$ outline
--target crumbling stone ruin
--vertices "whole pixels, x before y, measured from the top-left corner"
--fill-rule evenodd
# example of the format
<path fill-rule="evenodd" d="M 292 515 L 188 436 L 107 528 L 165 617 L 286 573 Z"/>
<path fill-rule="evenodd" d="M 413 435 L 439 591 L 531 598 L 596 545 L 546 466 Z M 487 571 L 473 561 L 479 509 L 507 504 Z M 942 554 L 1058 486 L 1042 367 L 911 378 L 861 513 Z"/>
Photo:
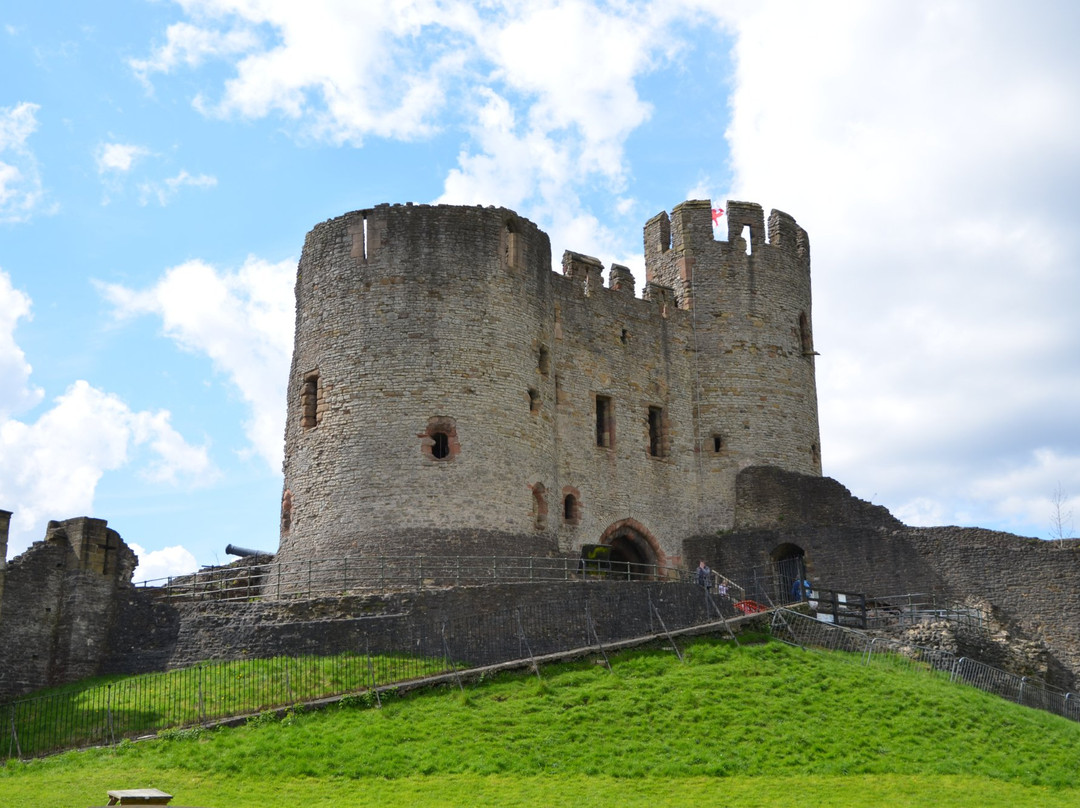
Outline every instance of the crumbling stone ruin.
<path fill-rule="evenodd" d="M 137 559 L 115 531 L 108 529 L 104 520 L 83 517 L 49 523 L 45 538 L 9 563 L 0 566 L 0 694 L 71 681 L 98 673 L 101 659 L 106 656 L 110 628 L 115 622 L 122 590 L 129 587 Z M 6 558 L 10 512 L 0 510 L 0 555 Z"/>

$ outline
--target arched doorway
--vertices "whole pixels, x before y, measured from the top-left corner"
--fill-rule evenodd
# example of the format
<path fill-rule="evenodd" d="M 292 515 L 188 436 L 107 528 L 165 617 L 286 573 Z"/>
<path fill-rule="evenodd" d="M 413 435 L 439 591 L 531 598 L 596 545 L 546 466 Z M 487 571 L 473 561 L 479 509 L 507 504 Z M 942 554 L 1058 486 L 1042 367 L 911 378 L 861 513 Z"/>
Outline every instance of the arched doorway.
<path fill-rule="evenodd" d="M 600 539 L 600 543 L 612 548 L 610 556 L 612 576 L 617 578 L 622 577 L 629 579 L 649 579 L 658 577 L 663 560 L 655 539 L 644 526 L 634 520 L 627 519 L 613 524 L 606 529 Z"/>
<path fill-rule="evenodd" d="M 771 551 L 770 556 L 773 563 L 775 587 L 774 599 L 776 603 L 789 603 L 805 599 L 801 584 L 806 578 L 805 553 L 803 549 L 797 545 L 789 542 L 779 545 Z"/>

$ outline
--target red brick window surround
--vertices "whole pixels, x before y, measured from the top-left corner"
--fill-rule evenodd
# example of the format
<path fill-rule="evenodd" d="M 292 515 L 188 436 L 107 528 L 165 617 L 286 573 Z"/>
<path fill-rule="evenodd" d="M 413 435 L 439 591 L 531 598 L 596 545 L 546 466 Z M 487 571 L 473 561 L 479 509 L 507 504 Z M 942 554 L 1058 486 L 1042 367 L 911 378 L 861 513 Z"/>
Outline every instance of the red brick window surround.
<path fill-rule="evenodd" d="M 455 418 L 444 416 L 436 416 L 429 419 L 426 430 L 418 435 L 421 440 L 421 448 L 424 455 L 429 459 L 436 462 L 452 462 L 460 453 L 460 445 L 458 441 Z"/>
<path fill-rule="evenodd" d="M 532 486 L 532 496 L 533 500 L 532 511 L 532 515 L 535 529 L 542 530 L 547 526 L 548 507 L 546 499 L 546 491 L 545 487 L 542 483 L 538 482 Z"/>

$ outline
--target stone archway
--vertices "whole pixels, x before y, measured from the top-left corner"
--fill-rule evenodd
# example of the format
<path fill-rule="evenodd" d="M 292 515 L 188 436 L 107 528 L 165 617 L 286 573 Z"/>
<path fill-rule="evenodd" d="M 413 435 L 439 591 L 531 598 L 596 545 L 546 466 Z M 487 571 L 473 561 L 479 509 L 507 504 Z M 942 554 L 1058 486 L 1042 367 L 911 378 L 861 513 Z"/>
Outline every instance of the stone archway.
<path fill-rule="evenodd" d="M 804 595 L 802 584 L 806 577 L 805 551 L 799 546 L 789 541 L 775 547 L 769 554 L 773 564 L 775 586 L 774 599 L 776 603 L 788 603 L 803 600 Z"/>
<path fill-rule="evenodd" d="M 611 548 L 610 560 L 613 577 L 625 577 L 633 579 L 652 578 L 662 576 L 661 570 L 666 564 L 666 559 L 655 538 L 643 525 L 632 519 L 624 519 L 610 525 L 600 537 L 600 543 Z"/>

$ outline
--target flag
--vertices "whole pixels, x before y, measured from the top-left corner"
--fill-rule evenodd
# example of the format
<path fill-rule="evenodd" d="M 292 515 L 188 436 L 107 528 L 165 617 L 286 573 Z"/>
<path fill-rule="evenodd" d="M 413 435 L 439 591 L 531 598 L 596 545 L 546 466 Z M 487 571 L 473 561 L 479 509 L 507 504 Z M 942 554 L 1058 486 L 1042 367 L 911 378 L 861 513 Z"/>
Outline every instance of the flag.
<path fill-rule="evenodd" d="M 712 223 L 714 227 L 720 225 L 720 219 L 723 215 L 724 212 L 722 208 L 712 208 Z"/>

